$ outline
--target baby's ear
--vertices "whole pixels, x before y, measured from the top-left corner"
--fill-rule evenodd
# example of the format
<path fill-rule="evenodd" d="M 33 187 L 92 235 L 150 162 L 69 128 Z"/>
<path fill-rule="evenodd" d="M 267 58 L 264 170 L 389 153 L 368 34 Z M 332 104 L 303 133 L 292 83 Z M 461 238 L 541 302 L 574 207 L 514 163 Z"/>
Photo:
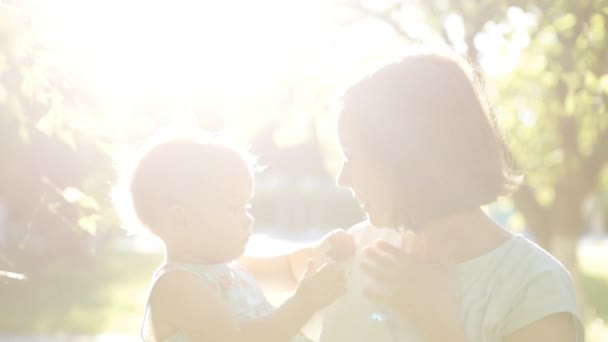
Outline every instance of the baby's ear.
<path fill-rule="evenodd" d="M 171 226 L 183 226 L 187 223 L 187 218 L 186 211 L 184 207 L 180 205 L 172 205 L 166 210 L 166 215 L 165 222 Z"/>

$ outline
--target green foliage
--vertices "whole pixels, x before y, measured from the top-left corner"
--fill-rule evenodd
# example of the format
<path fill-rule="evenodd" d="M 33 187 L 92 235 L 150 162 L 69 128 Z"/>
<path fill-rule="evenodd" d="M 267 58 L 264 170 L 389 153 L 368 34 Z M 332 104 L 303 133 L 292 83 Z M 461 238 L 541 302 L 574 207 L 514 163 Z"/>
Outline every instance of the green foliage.
<path fill-rule="evenodd" d="M 8 232 L 5 237 L 7 248 L 0 251 L 3 258 L 0 266 L 25 267 L 46 258 L 53 257 L 63 258 L 88 252 L 83 242 L 86 237 L 80 227 L 92 233 L 101 221 L 97 214 L 101 205 L 107 205 L 107 182 L 111 176 L 111 166 L 106 155 L 100 151 L 99 144 L 74 126 L 72 119 L 76 114 L 95 110 L 79 92 L 81 88 L 64 69 L 68 66 L 57 65 L 49 62 L 53 52 L 39 41 L 27 18 L 16 7 L 0 4 L 0 39 L 4 44 L 0 45 L 0 161 L 3 170 L 0 179 L 0 203 L 7 212 L 7 220 L 18 230 Z"/>
<path fill-rule="evenodd" d="M 532 189 L 515 197 L 516 206 L 521 210 L 526 220 L 540 231 L 549 232 L 552 228 L 565 230 L 579 234 L 582 230 L 581 207 L 584 199 L 595 189 L 605 189 L 605 182 L 600 182 L 604 167 L 608 161 L 608 117 L 607 104 L 608 44 L 605 38 L 606 34 L 608 0 L 572 1 L 540 1 L 514 0 L 486 1 L 426 1 L 406 2 L 392 1 L 389 10 L 378 11 L 366 6 L 366 1 L 343 1 L 347 8 L 389 24 L 400 36 L 411 42 L 421 41 L 409 24 L 400 20 L 398 13 L 410 12 L 421 9 L 424 14 L 419 20 L 419 26 L 428 26 L 431 33 L 421 40 L 428 42 L 438 37 L 459 51 L 466 52 L 471 61 L 484 69 L 484 80 L 489 94 L 495 104 L 499 120 L 505 128 L 517 167 L 525 173 L 525 187 Z"/>
<path fill-rule="evenodd" d="M 146 299 L 148 284 L 151 275 L 162 259 L 161 255 L 146 255 L 122 252 L 109 247 L 98 251 L 93 258 L 87 258 L 86 262 L 54 263 L 45 265 L 43 272 L 37 272 L 37 276 L 26 281 L 16 281 L 1 285 L 0 300 L 5 304 L 0 307 L 0 330 L 4 333 L 48 335 L 61 334 L 94 334 L 111 333 L 137 334 Z"/>
<path fill-rule="evenodd" d="M 605 171 L 588 163 L 594 158 L 603 166 L 608 134 L 608 74 L 606 33 L 608 6 L 607 0 L 569 1 L 526 1 L 520 0 L 480 1 L 385 1 L 382 6 L 365 9 L 372 1 L 337 1 L 350 9 L 348 20 L 356 21 L 363 14 L 385 22 L 400 35 L 410 41 L 445 41 L 466 52 L 473 62 L 489 69 L 488 60 L 497 60 L 485 79 L 488 91 L 497 105 L 500 120 L 505 126 L 517 164 L 526 174 L 526 185 L 532 189 L 533 198 L 522 204 L 534 208 L 530 201 L 548 210 L 557 210 L 560 201 L 570 200 L 575 212 L 583 197 L 597 187 L 605 186 Z M 84 77 L 79 75 L 80 67 L 39 40 L 36 30 L 15 7 L 0 4 L 0 127 L 3 141 L 0 162 L 7 167 L 0 183 L 0 200 L 10 204 L 11 221 L 29 229 L 46 229 L 36 225 L 49 226 L 47 216 L 59 217 L 53 225 L 92 233 L 117 224 L 109 209 L 107 195 L 114 171 L 107 155 L 125 143 L 134 141 L 175 119 L 163 113 L 171 110 L 175 103 L 155 97 L 162 87 L 152 86 L 154 97 L 133 91 L 133 107 L 108 105 Z M 285 93 L 279 104 L 269 98 L 251 99 L 230 107 L 225 116 L 227 123 L 242 122 L 252 130 L 262 127 L 262 122 L 280 117 L 281 125 L 274 139 L 286 146 L 308 139 L 315 129 L 327 131 L 321 140 L 325 151 L 335 144 L 335 118 L 328 115 L 327 102 L 346 72 L 332 74 L 316 54 L 303 48 L 296 53 L 289 53 L 290 63 L 304 65 L 299 72 L 282 75 L 285 79 L 268 82 L 277 93 Z M 216 118 L 204 118 L 196 117 L 201 126 L 217 127 Z M 196 102 L 206 95 L 193 92 L 179 99 Z M 312 131 L 306 123 L 310 119 L 318 125 Z M 415 15 L 416 22 L 408 21 L 408 15 Z M 583 180 L 578 184 L 568 184 L 573 179 Z"/>

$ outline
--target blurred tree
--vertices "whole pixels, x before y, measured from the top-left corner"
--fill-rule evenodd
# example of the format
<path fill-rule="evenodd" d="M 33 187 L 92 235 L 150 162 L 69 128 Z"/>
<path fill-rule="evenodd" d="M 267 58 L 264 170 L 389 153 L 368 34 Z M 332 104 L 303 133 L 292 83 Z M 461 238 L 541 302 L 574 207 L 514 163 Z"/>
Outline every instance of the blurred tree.
<path fill-rule="evenodd" d="M 41 270 L 40 262 L 48 263 L 55 257 L 72 257 L 88 251 L 83 241 L 89 235 L 85 232 L 94 232 L 99 218 L 98 212 L 108 190 L 104 188 L 110 164 L 96 144 L 87 139 L 71 126 L 70 112 L 91 110 L 84 107 L 88 96 L 77 92 L 77 88 L 61 70 L 48 62 L 49 51 L 35 41 L 29 20 L 15 7 L 0 3 L 0 204 L 6 213 L 4 222 L 0 222 L 0 254 L 2 267 L 26 271 Z M 105 177 L 99 175 L 105 171 Z"/>
<path fill-rule="evenodd" d="M 504 124 L 517 166 L 525 175 L 525 183 L 513 198 L 514 204 L 539 243 L 554 254 L 572 271 L 576 271 L 576 243 L 585 228 L 583 206 L 584 201 L 594 190 L 608 185 L 605 165 L 608 161 L 608 45 L 606 38 L 606 26 L 608 22 L 608 0 L 560 1 L 491 0 L 485 1 L 468 0 L 394 1 L 375 2 L 346 0 L 340 2 L 340 9 L 347 9 L 346 21 L 352 24 L 363 20 L 376 19 L 392 27 L 397 34 L 410 42 L 442 41 L 465 53 L 472 62 L 486 70 L 486 88 L 497 104 L 498 119 Z"/>

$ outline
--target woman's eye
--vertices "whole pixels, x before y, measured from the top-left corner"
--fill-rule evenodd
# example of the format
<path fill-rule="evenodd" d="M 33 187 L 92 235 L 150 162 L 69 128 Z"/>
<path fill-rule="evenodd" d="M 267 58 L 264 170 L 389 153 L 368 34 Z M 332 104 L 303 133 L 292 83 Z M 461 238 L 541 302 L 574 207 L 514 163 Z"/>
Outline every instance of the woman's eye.
<path fill-rule="evenodd" d="M 351 153 L 347 154 L 344 154 L 343 157 L 343 161 L 346 163 L 352 163 L 353 160 L 356 159 L 356 156 Z"/>
<path fill-rule="evenodd" d="M 237 205 L 232 207 L 232 209 L 236 215 L 237 214 L 243 212 L 245 212 L 251 209 L 251 205 L 252 204 L 248 203 L 244 205 Z"/>

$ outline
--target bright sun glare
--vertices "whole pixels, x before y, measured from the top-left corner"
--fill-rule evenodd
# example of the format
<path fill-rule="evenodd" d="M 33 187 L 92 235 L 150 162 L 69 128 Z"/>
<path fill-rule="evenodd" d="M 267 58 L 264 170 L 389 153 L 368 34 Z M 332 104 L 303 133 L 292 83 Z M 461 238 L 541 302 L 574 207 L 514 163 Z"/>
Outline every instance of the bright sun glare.
<path fill-rule="evenodd" d="M 121 1 L 90 1 L 58 0 L 32 2 L 32 6 L 43 20 L 48 37 L 54 44 L 62 46 L 76 59 L 85 63 L 84 67 L 109 91 L 118 96 L 131 96 L 140 92 L 161 92 L 167 96 L 182 96 L 200 87 L 229 88 L 232 93 L 247 92 L 253 89 L 273 86 L 272 81 L 278 78 L 286 63 L 309 45 L 324 43 L 328 22 L 327 2 L 318 0 L 304 2 L 277 0 L 251 1 L 147 1 L 143 0 Z"/>
<path fill-rule="evenodd" d="M 363 68 L 399 54 L 407 45 L 390 26 L 363 20 L 360 25 L 340 26 L 334 22 L 331 0 L 191 1 L 109 0 L 104 1 L 82 0 L 30 0 L 28 11 L 42 39 L 60 53 L 63 62 L 71 66 L 93 84 L 95 89 L 119 108 L 116 120 L 120 123 L 130 111 L 129 102 L 138 97 L 160 97 L 170 99 L 172 104 L 183 107 L 174 110 L 189 112 L 192 100 L 243 102 L 249 98 L 258 99 L 270 98 L 269 102 L 257 107 L 245 104 L 245 110 L 237 110 L 240 121 L 251 120 L 242 125 L 251 130 L 251 123 L 272 110 L 280 111 L 281 96 L 291 80 L 297 79 L 299 89 L 313 94 L 301 102 L 320 101 L 315 96 L 318 87 L 337 88 Z M 482 52 L 482 65 L 489 74 L 507 73 L 517 66 L 520 50 L 530 42 L 526 31 L 533 23 L 531 16 L 513 7 L 506 23 L 494 23 L 475 39 L 476 48 Z M 457 49 L 465 33 L 461 17 L 449 16 L 444 22 Z M 414 31 L 425 32 L 423 22 L 412 11 L 408 26 Z M 514 40 L 504 40 L 504 32 L 514 33 Z"/>
<path fill-rule="evenodd" d="M 334 2 L 326 0 L 197 1 L 193 0 L 163 1 L 131 0 L 84 1 L 80 0 L 30 0 L 28 10 L 46 41 L 62 50 L 75 69 L 82 71 L 100 91 L 118 101 L 128 101 L 135 96 L 147 95 L 186 100 L 204 94 L 211 98 L 230 94 L 230 98 L 255 97 L 262 93 L 280 94 L 286 79 L 308 74 L 311 70 L 330 80 L 344 77 L 371 60 L 391 58 L 406 46 L 390 27 L 364 22 L 359 26 L 348 25 L 340 27 L 335 21 Z M 529 41 L 526 31 L 533 23 L 529 15 L 514 7 L 510 9 L 507 22 L 489 24 L 485 32 L 475 39 L 476 48 L 482 51 L 482 64 L 489 74 L 505 74 L 517 66 L 520 51 Z M 447 16 L 445 25 L 456 48 L 462 50 L 463 27 L 460 17 Z M 409 30 L 424 31 L 424 18 L 414 17 L 407 19 Z M 503 38 L 506 31 L 514 34 L 514 39 L 507 41 Z"/>

